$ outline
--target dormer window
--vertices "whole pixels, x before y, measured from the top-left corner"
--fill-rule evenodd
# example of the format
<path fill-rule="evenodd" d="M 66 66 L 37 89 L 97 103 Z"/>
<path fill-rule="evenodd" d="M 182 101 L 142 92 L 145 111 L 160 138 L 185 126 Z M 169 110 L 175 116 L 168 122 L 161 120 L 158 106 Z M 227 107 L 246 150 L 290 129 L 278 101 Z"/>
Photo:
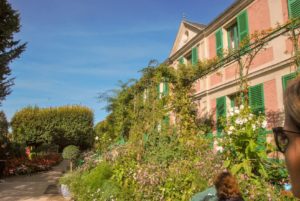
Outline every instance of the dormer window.
<path fill-rule="evenodd" d="M 189 38 L 189 32 L 187 31 L 185 31 L 183 38 L 183 42 L 186 43 L 188 42 Z"/>

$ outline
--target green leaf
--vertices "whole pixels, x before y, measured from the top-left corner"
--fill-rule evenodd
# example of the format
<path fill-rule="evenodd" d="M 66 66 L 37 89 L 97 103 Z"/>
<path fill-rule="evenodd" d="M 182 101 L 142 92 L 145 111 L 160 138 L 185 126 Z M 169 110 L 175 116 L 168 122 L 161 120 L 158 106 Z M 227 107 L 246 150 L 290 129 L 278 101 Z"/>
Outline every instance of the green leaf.
<path fill-rule="evenodd" d="M 238 172 L 239 172 L 243 165 L 243 163 L 239 163 L 241 164 L 237 164 L 232 167 L 231 170 L 232 173 L 235 174 Z"/>
<path fill-rule="evenodd" d="M 245 172 L 248 176 L 252 176 L 252 169 L 251 164 L 249 160 L 245 160 L 243 163 L 243 167 L 245 171 Z"/>
<path fill-rule="evenodd" d="M 226 160 L 224 163 L 224 167 L 226 168 L 230 166 L 231 162 L 230 160 Z"/>

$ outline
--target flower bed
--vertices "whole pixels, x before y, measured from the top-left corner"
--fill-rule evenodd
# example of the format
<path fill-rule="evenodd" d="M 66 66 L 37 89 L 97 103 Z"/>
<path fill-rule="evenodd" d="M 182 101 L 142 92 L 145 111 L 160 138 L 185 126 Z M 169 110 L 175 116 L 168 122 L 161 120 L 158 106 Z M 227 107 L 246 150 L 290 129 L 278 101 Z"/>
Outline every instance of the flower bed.
<path fill-rule="evenodd" d="M 29 160 L 29 159 L 25 157 L 8 159 L 6 163 L 6 168 L 5 166 L 4 174 L 5 176 L 18 175 L 25 174 L 29 174 L 41 171 L 49 170 L 53 166 L 58 164 L 62 159 L 60 154 L 47 154 L 45 155 L 36 156 L 31 160 Z"/>

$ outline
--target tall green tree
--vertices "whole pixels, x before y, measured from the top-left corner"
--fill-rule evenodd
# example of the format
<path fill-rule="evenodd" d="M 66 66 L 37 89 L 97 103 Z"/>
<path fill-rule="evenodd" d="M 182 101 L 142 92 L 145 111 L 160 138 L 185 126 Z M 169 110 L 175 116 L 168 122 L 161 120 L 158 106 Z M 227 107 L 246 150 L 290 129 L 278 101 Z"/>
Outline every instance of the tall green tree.
<path fill-rule="evenodd" d="M 14 78 L 10 78 L 11 72 L 9 65 L 13 60 L 19 57 L 21 53 L 26 49 L 26 43 L 20 44 L 20 40 L 16 40 L 14 37 L 14 34 L 20 32 L 20 17 L 17 11 L 12 9 L 11 5 L 5 0 L 0 0 L 0 105 L 7 95 L 9 95 L 11 91 L 11 87 L 14 83 Z"/>

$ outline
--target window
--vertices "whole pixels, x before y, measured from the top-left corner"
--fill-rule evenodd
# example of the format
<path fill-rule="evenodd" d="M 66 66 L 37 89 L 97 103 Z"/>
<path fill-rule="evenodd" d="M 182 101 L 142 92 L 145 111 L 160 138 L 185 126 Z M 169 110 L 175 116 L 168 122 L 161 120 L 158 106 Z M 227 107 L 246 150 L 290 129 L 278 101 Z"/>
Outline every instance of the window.
<path fill-rule="evenodd" d="M 296 77 L 296 72 L 292 73 L 291 73 L 282 77 L 282 81 L 283 91 L 285 91 L 288 85 L 288 83 Z"/>
<path fill-rule="evenodd" d="M 223 35 L 221 27 L 215 34 L 216 42 L 216 52 L 217 56 L 221 58 L 222 56 L 223 58 Z"/>
<path fill-rule="evenodd" d="M 185 57 L 181 56 L 178 61 L 179 63 L 179 64 L 183 65 L 184 63 L 184 58 Z"/>
<path fill-rule="evenodd" d="M 163 84 L 163 92 L 162 92 L 164 96 L 168 95 L 169 93 L 169 83 L 166 81 L 164 81 Z"/>
<path fill-rule="evenodd" d="M 185 31 L 185 33 L 183 37 L 183 42 L 186 43 L 188 42 L 189 38 L 189 32 L 187 31 Z"/>
<path fill-rule="evenodd" d="M 263 91 L 264 89 L 263 84 L 259 84 L 254 86 L 253 86 L 249 88 L 249 104 L 253 113 L 258 114 L 261 112 L 262 113 L 264 113 L 265 109 L 264 102 L 264 95 Z"/>
<path fill-rule="evenodd" d="M 230 107 L 232 108 L 240 106 L 238 105 L 238 101 L 239 95 L 237 94 L 233 94 L 228 96 L 230 101 Z"/>
<path fill-rule="evenodd" d="M 238 31 L 237 23 L 235 22 L 234 24 L 227 29 L 228 43 L 228 49 L 230 50 L 237 49 L 239 44 Z"/>
<path fill-rule="evenodd" d="M 289 16 L 291 18 L 295 18 L 300 17 L 300 0 L 288 0 L 288 4 Z"/>
<path fill-rule="evenodd" d="M 166 127 L 170 125 L 170 119 L 169 115 L 167 115 L 163 117 L 163 125 Z"/>
<path fill-rule="evenodd" d="M 167 79 L 164 79 L 164 81 L 158 84 L 157 87 L 158 97 L 161 98 L 164 96 L 167 96 L 169 93 L 169 84 Z"/>
<path fill-rule="evenodd" d="M 192 64 L 192 53 L 190 52 L 185 56 L 186 64 L 188 65 Z"/>
<path fill-rule="evenodd" d="M 143 100 L 145 103 L 148 98 L 149 96 L 149 90 L 147 87 L 143 92 Z"/>
<path fill-rule="evenodd" d="M 161 84 L 160 82 L 157 86 L 157 90 L 158 98 L 162 98 L 161 88 Z"/>
<path fill-rule="evenodd" d="M 193 47 L 192 50 L 192 65 L 196 65 L 198 62 L 198 48 L 197 47 Z"/>
<path fill-rule="evenodd" d="M 239 47 L 241 41 L 242 43 L 248 35 L 249 36 L 248 17 L 247 10 L 243 11 L 237 16 L 237 18 L 232 21 L 226 30 L 227 31 L 228 49 L 229 51 L 235 49 Z M 221 54 L 217 52 L 222 51 L 218 49 L 224 48 L 223 47 L 223 45 L 218 44 L 221 39 L 218 39 L 222 36 L 218 36 L 222 34 L 220 33 L 216 33 L 217 53 L 218 56 Z"/>
<path fill-rule="evenodd" d="M 223 128 L 221 124 L 220 118 L 221 119 L 222 117 L 226 117 L 226 98 L 224 95 L 223 97 L 217 98 L 216 101 L 216 111 L 217 127 L 217 133 L 220 134 L 222 132 Z"/>

